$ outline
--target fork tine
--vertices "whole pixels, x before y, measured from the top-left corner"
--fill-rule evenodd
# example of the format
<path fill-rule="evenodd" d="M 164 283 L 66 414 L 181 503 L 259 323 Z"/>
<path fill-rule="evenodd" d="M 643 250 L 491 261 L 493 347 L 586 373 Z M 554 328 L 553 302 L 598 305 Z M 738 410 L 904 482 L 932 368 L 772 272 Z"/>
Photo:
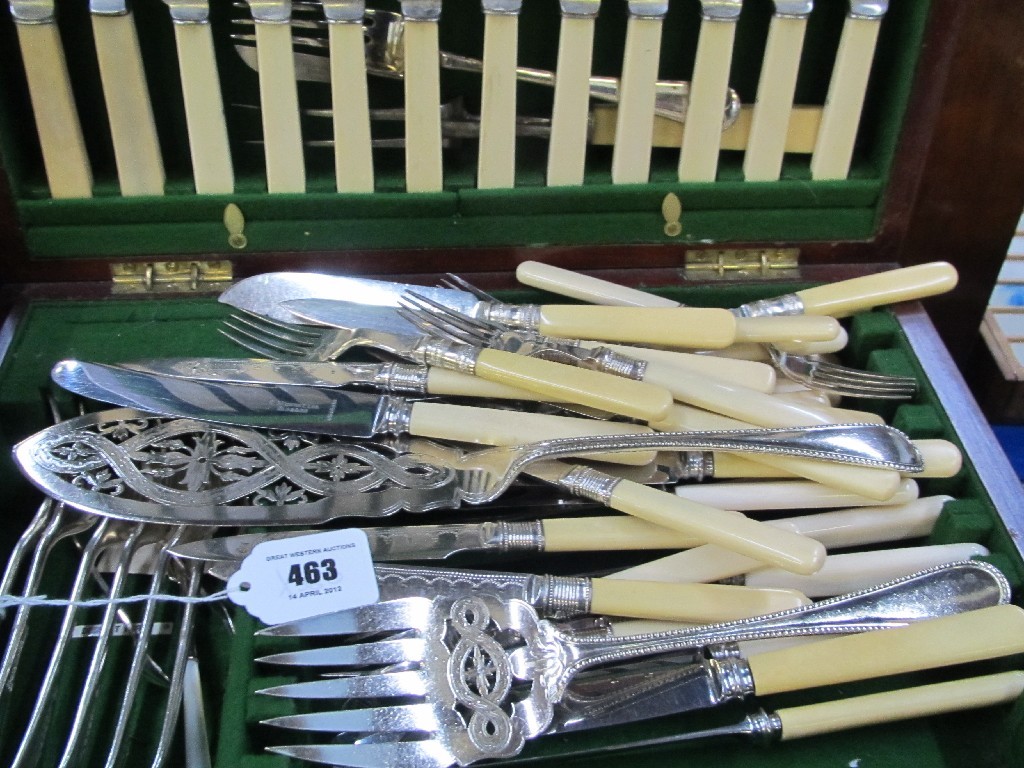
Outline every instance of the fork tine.
<path fill-rule="evenodd" d="M 233 325 L 225 320 L 226 331 L 223 327 L 220 332 L 245 347 L 255 351 L 256 346 L 277 351 L 265 356 L 272 357 L 280 357 L 282 352 L 289 356 L 302 357 L 311 352 L 312 346 L 287 343 L 276 339 L 264 337 L 247 329 Z"/>
<path fill-rule="evenodd" d="M 468 281 L 457 275 L 449 272 L 439 281 L 441 286 L 466 291 L 483 301 L 499 303 L 498 299 L 492 295 L 480 289 Z"/>
<path fill-rule="evenodd" d="M 406 768 L 446 768 L 456 763 L 456 759 L 444 745 L 435 740 L 376 744 L 345 744 L 301 745 L 266 748 L 269 752 L 312 762 L 356 768 L 382 768 L 386 766 L 402 766 Z"/>
<path fill-rule="evenodd" d="M 445 323 L 438 318 L 431 317 L 422 310 L 413 310 L 400 305 L 397 309 L 399 316 L 411 323 L 425 333 L 433 337 L 450 338 L 467 344 L 478 345 L 486 343 L 486 338 L 481 338 L 481 334 L 469 333 L 454 325 Z"/>
<path fill-rule="evenodd" d="M 255 353 L 261 357 L 271 359 L 282 359 L 286 357 L 294 357 L 294 353 L 288 352 L 282 355 L 282 350 L 263 345 L 241 335 L 237 335 L 225 329 L 221 328 L 218 332 L 245 349 Z"/>
<path fill-rule="evenodd" d="M 263 724 L 292 730 L 359 733 L 400 733 L 433 732 L 440 728 L 435 706 L 432 702 L 312 713 L 275 717 L 260 722 Z"/>
<path fill-rule="evenodd" d="M 410 597 L 372 604 L 330 614 L 324 614 L 268 627 L 257 631 L 258 636 L 295 637 L 328 636 L 338 634 L 366 634 L 370 632 L 379 632 L 407 630 L 425 626 L 430 616 L 431 601 L 424 597 Z"/>
<path fill-rule="evenodd" d="M 405 661 L 422 661 L 425 657 L 426 647 L 422 640 L 411 638 L 401 638 L 380 641 L 280 653 L 256 658 L 257 663 L 264 663 L 303 666 L 327 666 L 331 667 L 394 664 Z"/>
<path fill-rule="evenodd" d="M 257 693 L 269 696 L 298 699 L 336 699 L 414 696 L 424 696 L 427 692 L 427 680 L 421 671 L 401 671 L 375 674 L 350 675 L 306 682 L 292 683 L 259 690 Z"/>
<path fill-rule="evenodd" d="M 255 328 L 268 329 L 273 329 L 284 337 L 308 337 L 311 343 L 318 342 L 322 337 L 324 331 L 322 327 L 307 326 L 296 323 L 285 322 L 252 312 L 243 310 L 233 313 L 232 318 Z"/>
<path fill-rule="evenodd" d="M 407 309 L 422 315 L 431 322 L 456 328 L 485 340 L 490 338 L 495 332 L 500 332 L 501 328 L 496 324 L 466 316 L 426 297 L 412 292 L 408 292 L 399 298 L 400 305 Z"/>

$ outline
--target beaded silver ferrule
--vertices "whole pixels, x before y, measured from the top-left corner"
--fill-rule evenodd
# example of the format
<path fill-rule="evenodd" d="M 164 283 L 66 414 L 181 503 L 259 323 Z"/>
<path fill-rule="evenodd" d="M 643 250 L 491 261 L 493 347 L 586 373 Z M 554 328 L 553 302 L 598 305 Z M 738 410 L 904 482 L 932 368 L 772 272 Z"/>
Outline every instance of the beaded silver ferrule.
<path fill-rule="evenodd" d="M 409 432 L 412 414 L 412 403 L 400 397 L 383 396 L 382 397 L 373 421 L 372 428 L 375 434 L 384 434 L 401 435 Z"/>
<path fill-rule="evenodd" d="M 758 743 L 769 743 L 782 735 L 783 725 L 781 718 L 775 713 L 770 713 L 763 710 L 758 710 L 748 715 L 745 722 L 746 726 L 746 733 Z"/>
<path fill-rule="evenodd" d="M 175 25 L 209 24 L 209 5 L 208 0 L 163 0 L 169 7 L 171 19 Z"/>
<path fill-rule="evenodd" d="M 743 317 L 791 316 L 804 314 L 804 305 L 798 294 L 787 294 L 782 296 L 750 302 L 734 309 L 734 314 Z"/>
<path fill-rule="evenodd" d="M 441 5 L 441 0 L 402 0 L 400 2 L 402 13 L 406 21 L 436 22 L 440 20 L 442 9 Z"/>
<path fill-rule="evenodd" d="M 889 5 L 888 0 L 853 0 L 850 5 L 849 17 L 854 19 L 879 20 L 886 15 Z"/>
<path fill-rule="evenodd" d="M 526 586 L 527 592 L 527 602 L 534 606 L 541 615 L 557 618 L 562 618 L 590 612 L 592 601 L 591 579 L 583 577 L 566 577 L 541 575 L 530 577 Z"/>
<path fill-rule="evenodd" d="M 628 0 L 627 4 L 630 17 L 637 18 L 662 19 L 667 14 L 668 8 L 668 4 L 667 0 Z"/>
<path fill-rule="evenodd" d="M 539 519 L 530 521 L 499 521 L 496 525 L 495 535 L 493 541 L 500 552 L 541 552 L 544 548 L 544 541 L 543 524 Z"/>
<path fill-rule="evenodd" d="M 588 467 L 576 466 L 558 481 L 559 485 L 575 496 L 597 502 L 603 505 L 609 505 L 614 489 L 621 479 Z"/>
<path fill-rule="evenodd" d="M 742 0 L 701 0 L 701 15 L 703 20 L 715 22 L 728 22 L 733 23 L 738 20 L 742 7 Z"/>
<path fill-rule="evenodd" d="M 778 18 L 803 19 L 807 19 L 813 9 L 813 0 L 775 0 L 774 6 L 775 8 L 774 16 Z"/>
<path fill-rule="evenodd" d="M 326 21 L 330 24 L 363 24 L 365 9 L 365 0 L 320 0 Z"/>
<path fill-rule="evenodd" d="M 688 451 L 679 453 L 679 468 L 681 479 L 689 481 L 700 482 L 714 477 L 715 465 L 714 453 L 710 451 Z"/>
<path fill-rule="evenodd" d="M 729 659 L 742 658 L 743 654 L 738 643 L 734 642 L 727 642 L 709 646 L 704 650 L 708 657 L 717 661 L 721 661 Z"/>
<path fill-rule="evenodd" d="M 383 389 L 390 391 L 414 394 L 427 394 L 428 369 L 424 366 L 395 363 L 383 365 L 373 377 L 370 383 Z"/>
<path fill-rule="evenodd" d="M 481 3 L 484 14 L 489 15 L 518 16 L 521 10 L 522 4 L 522 0 L 482 0 Z"/>
<path fill-rule="evenodd" d="M 247 4 L 249 8 L 254 21 L 258 23 L 279 24 L 289 24 L 291 20 L 292 6 L 291 0 L 249 0 Z"/>
<path fill-rule="evenodd" d="M 424 365 L 440 367 L 468 374 L 474 374 L 479 350 L 465 343 L 451 340 L 425 340 L 416 346 L 413 352 L 420 357 Z"/>
<path fill-rule="evenodd" d="M 618 353 L 606 347 L 582 348 L 587 352 L 581 367 L 591 368 L 606 373 L 639 381 L 643 379 L 647 366 L 647 361 L 641 360 Z"/>
<path fill-rule="evenodd" d="M 562 18 L 597 18 L 600 6 L 600 0 L 560 0 L 559 4 Z"/>
<path fill-rule="evenodd" d="M 542 321 L 540 306 L 528 304 L 516 305 L 499 302 L 492 302 L 481 306 L 481 319 L 511 328 L 535 330 Z"/>
<path fill-rule="evenodd" d="M 742 698 L 754 693 L 754 681 L 752 672 L 746 659 L 737 657 L 729 657 L 722 659 L 709 659 L 704 662 L 709 671 L 717 692 L 719 701 L 725 701 Z"/>

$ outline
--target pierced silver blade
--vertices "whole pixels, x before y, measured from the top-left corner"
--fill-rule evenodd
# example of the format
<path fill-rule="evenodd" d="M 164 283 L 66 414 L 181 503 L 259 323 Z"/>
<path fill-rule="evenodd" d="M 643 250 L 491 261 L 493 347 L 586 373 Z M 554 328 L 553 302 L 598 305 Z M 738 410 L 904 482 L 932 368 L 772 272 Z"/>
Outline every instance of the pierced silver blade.
<path fill-rule="evenodd" d="M 397 664 L 403 662 L 418 662 L 423 660 L 426 648 L 424 640 L 413 638 L 401 638 L 374 642 L 352 643 L 354 644 L 279 653 L 260 657 L 255 660 L 260 663 L 296 666 L 326 666 L 330 667 Z"/>
<path fill-rule="evenodd" d="M 267 751 L 315 763 L 356 768 L 380 768 L 384 767 L 419 768 L 446 768 L 456 763 L 456 759 L 444 745 L 434 740 L 375 744 L 371 743 L 354 745 L 343 744 L 267 747 Z"/>
<path fill-rule="evenodd" d="M 401 671 L 381 674 L 351 675 L 309 682 L 288 684 L 260 690 L 256 692 L 266 696 L 300 699 L 335 699 L 422 696 L 426 696 L 428 686 L 423 671 Z M 331 713 L 320 713 L 316 715 L 307 715 L 314 724 L 311 730 L 345 730 L 332 727 L 325 728 L 323 724 L 327 720 L 317 718 Z"/>
<path fill-rule="evenodd" d="M 277 717 L 262 721 L 263 724 L 294 730 L 358 733 L 414 733 L 418 732 L 431 733 L 438 729 L 439 723 L 435 705 L 430 703 L 415 704 L 355 709 Z"/>

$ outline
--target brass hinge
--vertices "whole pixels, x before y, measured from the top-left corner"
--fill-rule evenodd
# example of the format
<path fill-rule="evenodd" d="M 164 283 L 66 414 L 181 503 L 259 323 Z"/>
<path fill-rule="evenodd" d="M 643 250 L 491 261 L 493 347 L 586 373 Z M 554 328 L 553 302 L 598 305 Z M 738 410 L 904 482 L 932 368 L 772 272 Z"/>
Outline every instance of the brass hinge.
<path fill-rule="evenodd" d="M 685 268 L 687 276 L 697 279 L 726 280 L 758 278 L 792 278 L 798 276 L 800 249 L 796 248 L 755 248 L 753 249 L 714 249 L 688 250 L 685 254 Z"/>
<path fill-rule="evenodd" d="M 220 285 L 229 283 L 232 279 L 232 265 L 230 261 L 201 261 L 184 260 L 180 261 L 115 263 L 111 264 L 113 288 L 115 293 L 160 293 L 193 292 L 216 289 Z"/>

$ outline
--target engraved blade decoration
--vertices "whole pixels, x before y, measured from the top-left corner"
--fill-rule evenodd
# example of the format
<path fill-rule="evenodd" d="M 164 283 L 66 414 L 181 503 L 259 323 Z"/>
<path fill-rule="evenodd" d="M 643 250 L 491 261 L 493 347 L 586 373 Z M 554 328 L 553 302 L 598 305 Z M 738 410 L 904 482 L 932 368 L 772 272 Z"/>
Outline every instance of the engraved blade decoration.
<path fill-rule="evenodd" d="M 343 516 L 382 517 L 402 510 L 421 512 L 457 505 L 456 472 L 440 463 L 434 464 L 380 446 L 339 440 L 321 435 L 246 429 L 186 419 L 167 419 L 131 409 L 118 409 L 74 418 L 38 433 L 15 446 L 15 460 L 28 479 L 51 496 L 83 511 L 129 520 L 174 524 L 217 525 L 312 525 Z"/>

